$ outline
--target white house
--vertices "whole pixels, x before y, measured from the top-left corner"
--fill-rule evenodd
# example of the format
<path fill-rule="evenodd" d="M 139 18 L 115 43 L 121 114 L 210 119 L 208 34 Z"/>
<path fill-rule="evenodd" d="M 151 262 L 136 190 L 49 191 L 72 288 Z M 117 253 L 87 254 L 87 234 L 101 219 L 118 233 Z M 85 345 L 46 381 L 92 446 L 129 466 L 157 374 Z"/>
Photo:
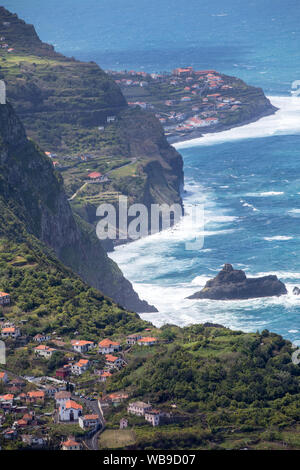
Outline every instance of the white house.
<path fill-rule="evenodd" d="M 105 356 L 106 362 L 106 366 L 110 368 L 119 368 L 122 366 L 123 362 L 124 361 L 120 358 L 116 356 L 110 355 L 112 354 L 108 354 Z"/>
<path fill-rule="evenodd" d="M 59 409 L 59 420 L 62 421 L 78 421 L 79 418 L 82 414 L 82 409 L 83 409 L 81 405 L 72 400 L 68 400 L 65 404 L 61 405 Z"/>
<path fill-rule="evenodd" d="M 71 369 L 72 373 L 76 375 L 81 375 L 88 369 L 89 365 L 89 360 L 84 359 L 80 359 L 79 361 L 74 364 L 72 364 Z"/>
<path fill-rule="evenodd" d="M 22 435 L 22 442 L 28 445 L 29 446 L 37 446 L 41 447 L 47 445 L 47 438 L 30 435 Z"/>
<path fill-rule="evenodd" d="M 4 338 L 13 337 L 11 338 L 16 338 L 21 335 L 20 330 L 19 328 L 13 326 L 11 327 L 7 327 L 3 328 L 1 332 L 1 336 Z"/>
<path fill-rule="evenodd" d="M 57 350 L 46 345 L 40 345 L 34 348 L 34 350 L 35 354 L 45 358 L 48 359 L 52 357 L 52 354 Z"/>
<path fill-rule="evenodd" d="M 0 305 L 9 305 L 10 303 L 10 296 L 9 294 L 4 292 L 0 292 Z"/>
<path fill-rule="evenodd" d="M 59 407 L 65 405 L 71 398 L 71 393 L 67 391 L 60 391 L 56 393 L 55 392 L 55 397 L 56 405 Z"/>
<path fill-rule="evenodd" d="M 90 341 L 80 340 L 72 340 L 71 343 L 74 351 L 81 353 L 84 353 L 90 350 L 95 346 L 94 342 Z"/>
<path fill-rule="evenodd" d="M 156 338 L 152 337 L 142 337 L 142 338 L 138 340 L 138 345 L 143 346 L 152 346 L 156 344 L 157 344 L 158 340 Z"/>
<path fill-rule="evenodd" d="M 83 429 L 90 428 L 94 428 L 100 424 L 100 419 L 98 415 L 96 414 L 92 414 L 90 415 L 80 416 L 79 419 L 79 426 Z"/>
<path fill-rule="evenodd" d="M 45 342 L 50 340 L 51 336 L 48 334 L 38 334 L 34 336 L 33 340 L 39 343 Z"/>
<path fill-rule="evenodd" d="M 112 341 L 109 339 L 105 339 L 98 343 L 99 349 L 99 353 L 104 354 L 109 354 L 120 350 L 121 348 L 120 343 L 113 341 Z"/>
<path fill-rule="evenodd" d="M 137 343 L 137 341 L 141 339 L 143 337 L 139 334 L 133 334 L 128 336 L 127 335 L 126 342 L 128 345 L 133 345 Z"/>
<path fill-rule="evenodd" d="M 144 416 L 146 412 L 151 410 L 152 408 L 151 404 L 150 403 L 146 403 L 141 401 L 136 401 L 138 402 L 133 402 L 129 404 L 127 409 L 128 413 L 130 413 L 139 416 Z"/>
<path fill-rule="evenodd" d="M 100 376 L 100 382 L 106 382 L 107 378 L 111 377 L 112 375 L 109 371 L 105 371 L 101 373 Z"/>
<path fill-rule="evenodd" d="M 63 442 L 62 441 L 61 447 L 62 445 L 62 450 L 81 450 L 81 444 L 74 440 L 75 439 L 69 438 L 67 441 Z"/>

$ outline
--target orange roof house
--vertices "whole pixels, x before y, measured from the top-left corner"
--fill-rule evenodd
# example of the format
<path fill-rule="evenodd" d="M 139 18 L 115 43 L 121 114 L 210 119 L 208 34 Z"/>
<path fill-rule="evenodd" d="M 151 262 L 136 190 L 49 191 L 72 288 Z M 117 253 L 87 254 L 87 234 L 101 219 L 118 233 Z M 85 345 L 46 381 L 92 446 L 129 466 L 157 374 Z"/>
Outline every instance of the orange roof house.
<path fill-rule="evenodd" d="M 5 401 L 5 402 L 9 401 L 13 401 L 14 399 L 14 395 L 12 394 L 4 394 L 6 395 L 1 395 L 0 397 L 0 401 Z"/>
<path fill-rule="evenodd" d="M 112 376 L 112 374 L 110 372 L 106 371 L 104 371 L 100 376 L 100 380 L 101 382 L 105 382 L 107 379 L 108 378 Z"/>
<path fill-rule="evenodd" d="M 27 399 L 30 401 L 44 401 L 45 396 L 45 392 L 40 390 L 36 390 L 38 391 L 29 391 L 27 394 Z"/>
<path fill-rule="evenodd" d="M 62 443 L 62 450 L 80 450 L 82 445 L 73 439 L 69 438 L 67 441 L 63 442 Z"/>
<path fill-rule="evenodd" d="M 115 363 L 119 358 L 116 356 L 110 355 L 112 354 L 109 354 L 105 355 L 105 357 L 107 362 Z"/>
<path fill-rule="evenodd" d="M 158 342 L 157 338 L 153 337 L 144 337 L 139 340 L 138 339 L 138 344 L 141 345 L 152 345 Z"/>
<path fill-rule="evenodd" d="M 99 178 L 103 175 L 99 172 L 90 172 L 92 173 L 88 174 L 88 178 L 92 180 L 100 179 Z"/>
<path fill-rule="evenodd" d="M 65 405 L 66 410 L 67 409 L 71 409 L 82 410 L 83 407 L 79 404 L 76 402 L 72 400 L 68 400 Z"/>
<path fill-rule="evenodd" d="M 120 350 L 121 347 L 119 343 L 115 341 L 111 341 L 111 340 L 107 338 L 99 342 L 99 353 L 105 354 L 107 353 L 111 353 Z"/>
<path fill-rule="evenodd" d="M 94 342 L 90 341 L 82 340 L 72 340 L 71 343 L 74 350 L 80 352 L 85 352 L 89 350 L 93 347 L 94 347 Z"/>

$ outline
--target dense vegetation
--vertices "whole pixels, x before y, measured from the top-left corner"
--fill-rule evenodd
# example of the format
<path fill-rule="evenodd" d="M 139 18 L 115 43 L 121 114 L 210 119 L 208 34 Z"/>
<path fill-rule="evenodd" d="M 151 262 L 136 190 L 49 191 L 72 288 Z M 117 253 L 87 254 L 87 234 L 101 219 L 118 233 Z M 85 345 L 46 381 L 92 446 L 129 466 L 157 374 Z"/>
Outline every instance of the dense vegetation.
<path fill-rule="evenodd" d="M 1 214 L 0 221 L 0 287 L 11 294 L 13 307 L 4 309 L 4 317 L 19 322 L 25 320 L 26 322 L 22 328 L 23 332 L 32 336 L 39 332 L 56 330 L 58 334 L 69 334 L 79 330 L 82 337 L 97 338 L 117 332 L 128 332 L 136 330 L 144 324 L 136 314 L 127 312 L 95 289 L 91 288 L 72 272 L 63 266 L 57 259 L 54 254 L 43 245 L 33 236 L 28 234 L 23 225 L 5 205 L 0 199 Z"/>
<path fill-rule="evenodd" d="M 182 329 L 169 326 L 161 328 L 161 338 L 168 342 L 152 348 L 148 355 L 143 355 L 138 347 L 134 347 L 128 367 L 110 380 L 107 390 L 127 390 L 132 396 L 145 401 L 149 400 L 154 406 L 170 411 L 172 403 L 177 405 L 172 411 L 177 418 L 173 424 L 164 425 L 156 433 L 149 429 L 140 418 L 135 428 L 138 447 L 145 448 L 149 446 L 159 448 L 162 444 L 168 448 L 215 447 L 231 446 L 238 448 L 252 441 L 257 444 L 264 440 L 275 440 L 285 431 L 294 438 L 294 442 L 300 443 L 298 424 L 300 416 L 299 412 L 300 396 L 299 390 L 300 374 L 300 367 L 291 362 L 291 344 L 278 335 L 264 331 L 260 333 L 247 334 L 220 327 L 206 327 L 202 325 L 196 325 Z M 123 411 L 111 417 L 111 426 L 115 427 Z"/>

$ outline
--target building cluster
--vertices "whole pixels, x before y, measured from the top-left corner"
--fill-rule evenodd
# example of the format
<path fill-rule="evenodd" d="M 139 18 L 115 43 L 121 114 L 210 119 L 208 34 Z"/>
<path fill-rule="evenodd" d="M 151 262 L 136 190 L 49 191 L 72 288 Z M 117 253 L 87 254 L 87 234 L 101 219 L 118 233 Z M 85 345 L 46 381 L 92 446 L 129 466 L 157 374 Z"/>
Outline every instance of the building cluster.
<path fill-rule="evenodd" d="M 109 72 L 127 95 L 129 106 L 138 106 L 145 110 L 152 111 L 160 121 L 168 135 L 190 132 L 197 129 L 217 126 L 228 113 L 238 110 L 242 105 L 241 101 L 229 95 L 234 88 L 228 79 L 214 70 L 195 70 L 191 67 L 177 68 L 171 73 L 157 74 L 148 74 L 144 72 L 127 71 L 119 72 Z M 140 87 L 147 86 L 144 100 L 135 100 L 129 99 L 135 96 L 134 87 Z M 155 93 L 151 94 L 152 86 L 155 87 Z M 160 86 L 161 93 L 156 92 Z M 141 94 L 137 92 L 136 98 Z M 161 99 L 156 97 L 161 94 Z"/>
<path fill-rule="evenodd" d="M 89 398 L 80 395 L 81 383 L 104 383 L 115 373 L 127 365 L 126 356 L 135 347 L 150 347 L 158 344 L 158 338 L 140 333 L 129 334 L 122 342 L 109 338 L 105 338 L 97 342 L 86 339 L 73 339 L 69 342 L 63 341 L 53 333 L 41 332 L 30 338 L 22 335 L 20 327 L 2 318 L 1 325 L 1 336 L 4 340 L 10 337 L 9 348 L 18 346 L 21 337 L 32 352 L 32 359 L 39 361 L 49 361 L 57 351 L 64 352 L 63 360 L 67 360 L 55 370 L 52 377 L 42 377 L 12 376 L 8 371 L 0 371 L 0 440 L 14 440 L 22 443 L 29 448 L 44 448 L 51 447 L 51 437 L 43 425 L 47 419 L 47 423 L 52 420 L 59 428 L 60 423 L 76 423 L 79 427 L 88 432 L 96 432 L 102 425 L 103 412 L 101 408 L 114 407 L 128 400 L 128 393 L 123 392 L 103 393 L 102 398 L 98 397 L 99 412 L 95 412 L 95 405 L 89 410 Z M 144 408 L 131 402 L 128 406 L 128 413 L 144 416 L 146 421 L 155 426 L 159 426 L 163 414 L 148 404 Z M 83 448 L 82 443 L 71 436 L 61 443 L 61 450 L 79 450 Z M 10 295 L 3 292 L 0 298 L 5 306 L 10 304 Z M 119 427 L 124 428 L 128 426 L 128 419 L 124 418 Z M 101 369 L 97 366 L 99 355 L 103 358 Z"/>
<path fill-rule="evenodd" d="M 6 40 L 5 36 L 0 36 L 0 48 L 9 53 L 12 53 L 14 50 L 14 48 L 9 45 L 6 41 Z M 8 22 L 3 22 L 4 27 L 5 26 L 9 26 L 10 23 Z"/>

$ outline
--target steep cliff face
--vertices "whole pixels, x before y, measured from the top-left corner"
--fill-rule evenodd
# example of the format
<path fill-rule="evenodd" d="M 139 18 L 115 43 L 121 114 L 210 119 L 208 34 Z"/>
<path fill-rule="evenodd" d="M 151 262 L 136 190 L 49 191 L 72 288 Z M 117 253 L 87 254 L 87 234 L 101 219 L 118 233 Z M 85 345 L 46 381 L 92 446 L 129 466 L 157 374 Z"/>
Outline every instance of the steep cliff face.
<path fill-rule="evenodd" d="M 1 170 L 0 193 L 5 202 L 24 223 L 28 231 L 54 250 L 60 260 L 75 271 L 89 284 L 97 288 L 123 306 L 131 310 L 140 312 L 156 310 L 140 300 L 129 282 L 123 276 L 117 265 L 108 258 L 97 238 L 91 232 L 82 221 L 77 221 L 73 215 L 63 189 L 62 179 L 59 174 L 54 172 L 51 162 L 38 148 L 35 143 L 27 139 L 23 126 L 9 104 L 0 106 L 0 158 Z"/>
<path fill-rule="evenodd" d="M 8 98 L 21 118 L 27 132 L 44 150 L 54 152 L 60 157 L 72 154 L 74 158 L 88 152 L 93 153 L 93 161 L 99 157 L 99 166 L 103 156 L 110 161 L 130 159 L 136 161 L 137 173 L 132 177 L 113 177 L 110 191 L 120 191 L 130 197 L 133 201 L 147 204 L 156 203 L 181 203 L 180 190 L 183 184 L 182 157 L 168 143 L 158 120 L 152 115 L 139 109 L 129 110 L 125 99 L 118 85 L 95 63 L 86 63 L 65 57 L 40 41 L 33 27 L 0 7 L 0 35 L 4 36 L 14 51 L 10 53 L 0 49 L 0 77 L 6 81 Z M 70 196 L 84 184 L 80 181 L 74 181 L 74 175 L 63 172 L 67 191 Z M 82 216 L 89 222 L 93 213 L 95 219 L 95 207 L 84 204 L 76 212 Z M 107 119 L 110 115 L 116 118 L 112 125 L 107 125 Z M 97 206 L 101 201 L 101 195 L 97 194 Z M 101 165 L 98 171 L 103 172 Z M 72 188 L 71 195 L 68 188 Z M 8 26 L 3 25 L 8 22 Z"/>
<path fill-rule="evenodd" d="M 118 132 L 122 141 L 128 145 L 128 156 L 141 161 L 140 169 L 145 176 L 145 184 L 141 193 L 135 199 L 141 202 L 148 206 L 153 203 L 160 204 L 165 203 L 170 205 L 174 203 L 182 204 L 180 192 L 183 187 L 183 182 L 184 178 L 182 157 L 167 141 L 164 134 L 163 128 L 158 120 L 152 114 L 146 113 L 137 108 L 133 110 L 128 110 L 120 114 L 118 125 Z"/>

